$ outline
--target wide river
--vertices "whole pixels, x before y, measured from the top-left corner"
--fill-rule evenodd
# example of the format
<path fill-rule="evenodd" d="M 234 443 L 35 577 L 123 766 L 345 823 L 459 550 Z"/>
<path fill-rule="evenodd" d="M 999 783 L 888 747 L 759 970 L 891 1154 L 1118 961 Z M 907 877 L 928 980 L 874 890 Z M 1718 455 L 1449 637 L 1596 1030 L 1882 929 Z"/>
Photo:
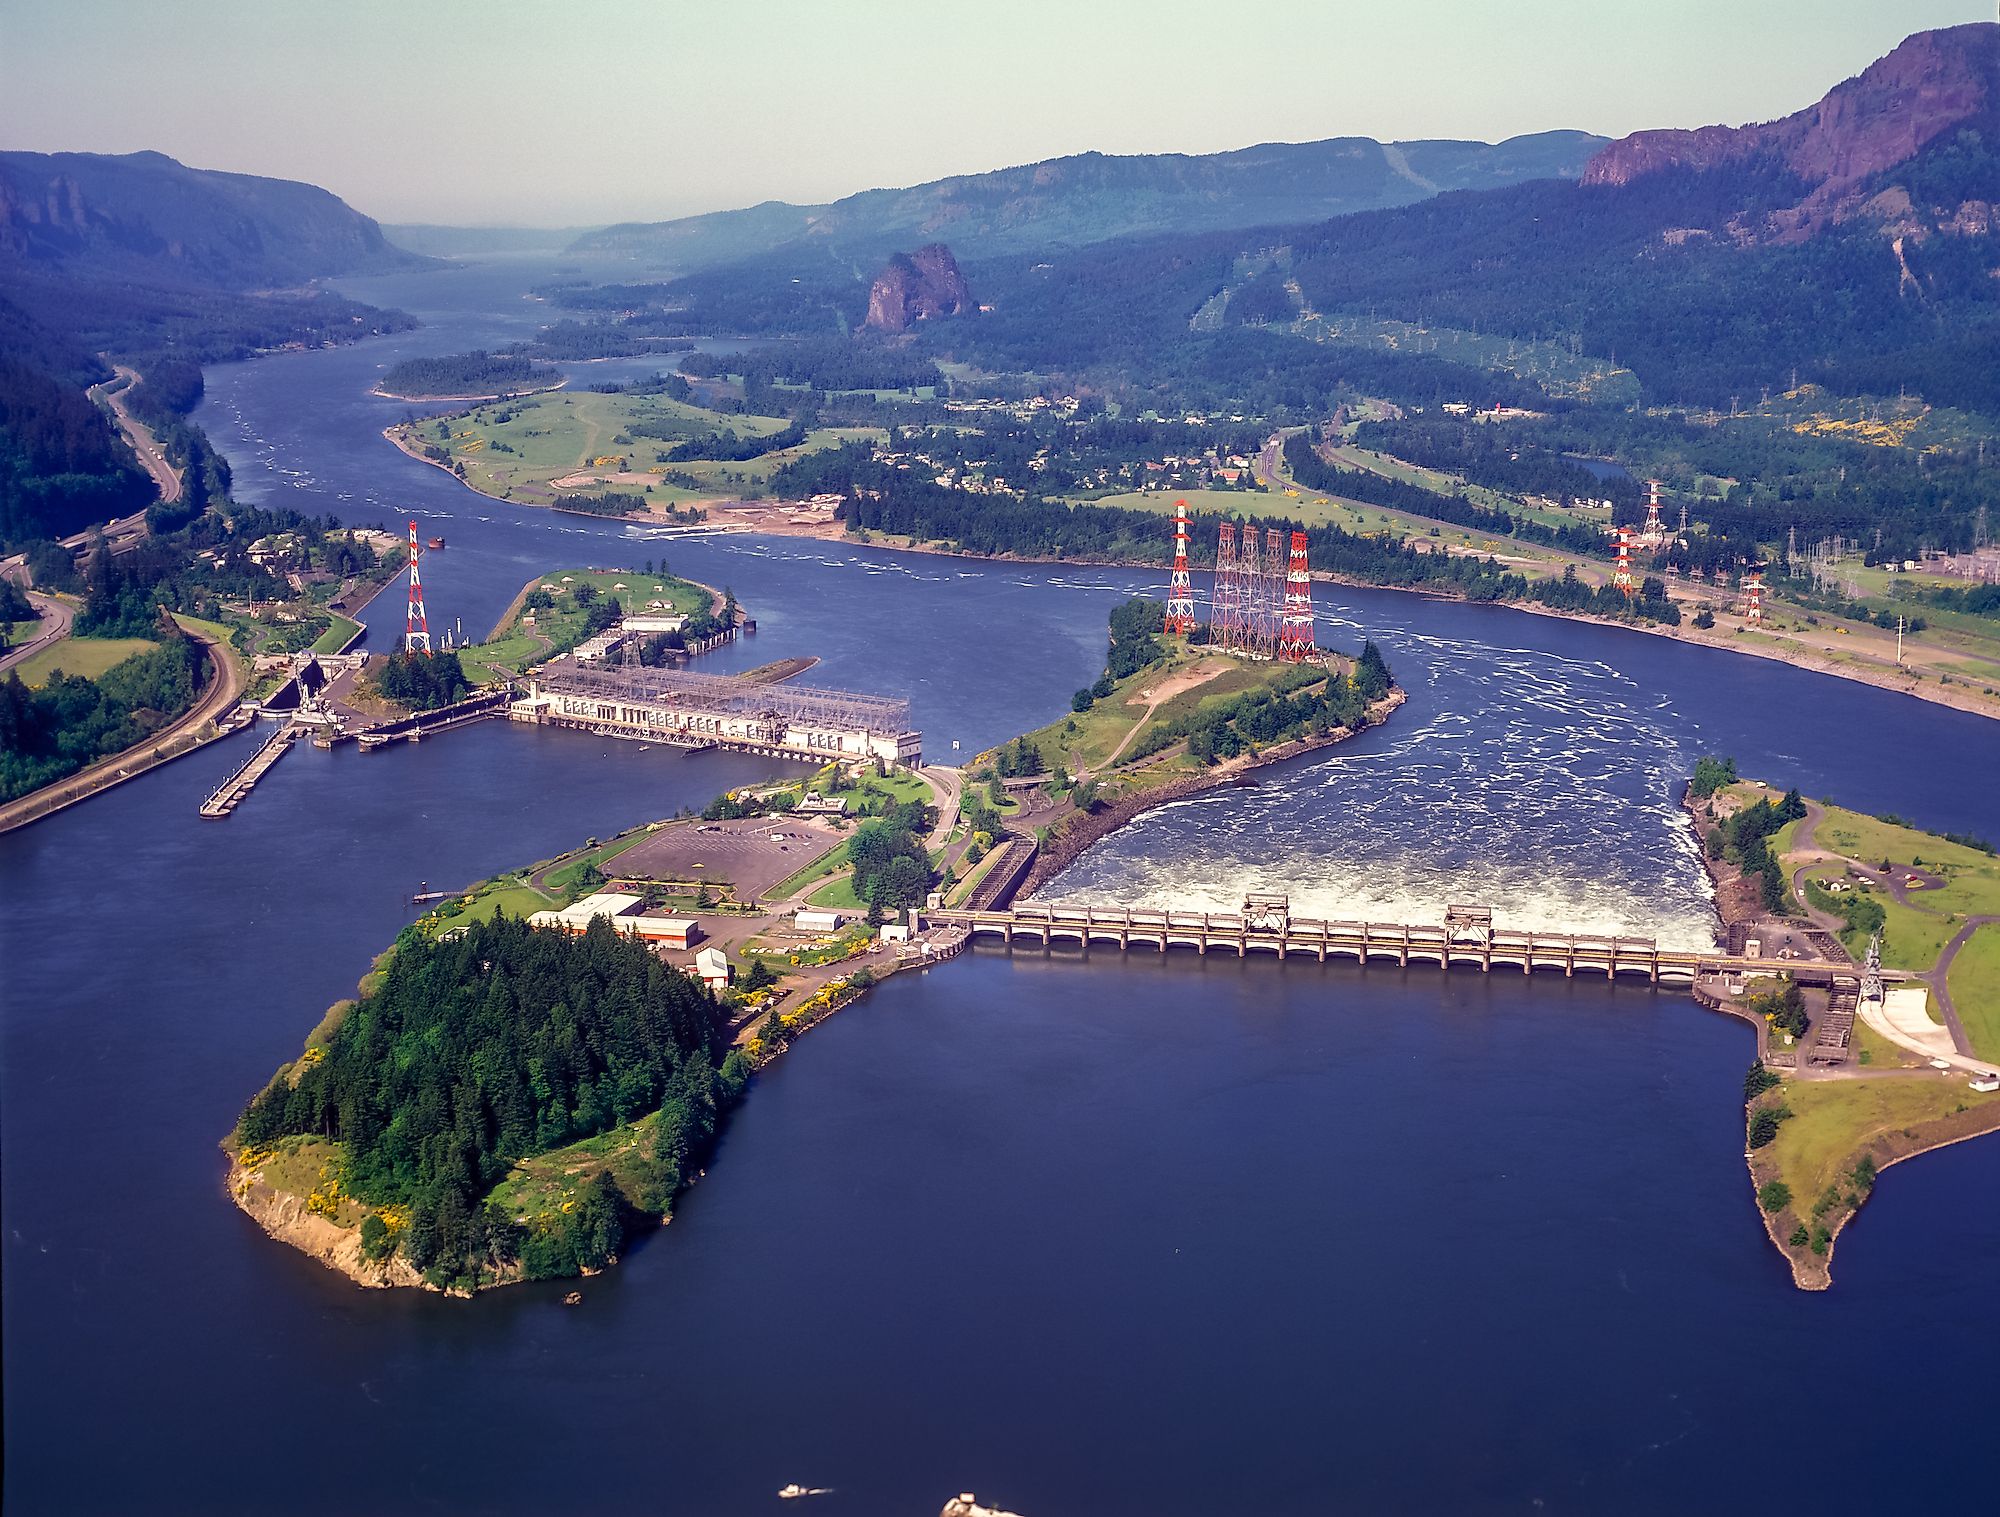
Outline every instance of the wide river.
<path fill-rule="evenodd" d="M 1742 1027 L 1640 985 L 1301 963 L 986 951 L 889 985 L 809 1037 L 757 1085 L 676 1221 L 562 1307 L 563 1286 L 514 1288 L 467 1302 L 360 1290 L 265 1237 L 225 1199 L 217 1143 L 244 1102 L 398 930 L 419 880 L 453 886 L 710 797 L 768 766 L 494 724 L 376 756 L 296 748 L 226 824 L 200 821 L 195 807 L 252 739 L 221 744 L 0 842 L 6 1493 L 9 1512 L 780 1512 L 786 1482 L 831 1488 L 809 1510 L 926 1517 L 962 1489 L 1036 1517 L 1060 1514 L 1886 1512 L 1991 1500 L 1992 1292 L 2000 1257 L 2000 1140 L 1960 1146 L 1896 1169 L 1840 1244 L 1831 1293 L 1801 1295 L 1762 1236 L 1743 1170 L 1740 1081 L 1752 1047 Z M 1413 698 L 1386 729 L 1235 790 L 1165 809 L 1092 851 L 1050 896 L 1235 905 L 1246 889 L 1283 889 L 1308 910 L 1436 920 L 1449 899 L 1490 900 L 1502 921 L 1705 940 L 1709 907 L 1671 798 L 1700 752 L 1733 752 L 1747 772 L 1939 826 L 2000 835 L 2000 726 L 1830 679 L 1645 635 L 1391 593 L 1320 589 L 1322 640 L 1377 639 Z M 680 540 L 491 502 L 391 449 L 379 429 L 413 408 L 366 393 L 388 362 L 500 341 L 548 316 L 522 293 L 550 269 L 524 260 L 350 286 L 427 324 L 373 344 L 212 369 L 201 421 L 232 459 L 240 496 L 449 538 L 425 564 L 431 621 L 481 634 L 528 576 L 568 564 L 672 568 L 736 590 L 761 628 L 708 667 L 818 654 L 809 681 L 908 695 L 931 757 L 948 762 L 1056 713 L 1101 664 L 1106 612 L 1152 577 L 1118 570 L 1008 566 L 779 539 Z M 393 592 L 369 616 L 376 647 L 401 629 Z M 650 367 L 615 362 L 572 369 L 583 385 Z"/>

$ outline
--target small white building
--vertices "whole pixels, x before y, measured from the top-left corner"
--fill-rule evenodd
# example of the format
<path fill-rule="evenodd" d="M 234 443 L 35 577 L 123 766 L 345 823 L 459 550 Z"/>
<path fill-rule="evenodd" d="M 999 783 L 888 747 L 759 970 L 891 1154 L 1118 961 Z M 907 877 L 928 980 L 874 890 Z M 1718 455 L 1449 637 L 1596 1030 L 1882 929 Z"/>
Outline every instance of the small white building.
<path fill-rule="evenodd" d="M 814 933 L 833 933 L 839 930 L 845 920 L 839 912 L 806 908 L 798 910 L 793 922 L 799 931 Z"/>
<path fill-rule="evenodd" d="M 844 817 L 848 814 L 848 804 L 845 799 L 809 791 L 804 794 L 794 808 L 795 813 L 805 815 L 820 815 Z"/>
<path fill-rule="evenodd" d="M 726 955 L 719 948 L 709 947 L 698 951 L 695 956 L 695 972 L 697 977 L 712 990 L 726 989 L 730 983 L 733 971 Z"/>
<path fill-rule="evenodd" d="M 888 923 L 879 930 L 882 943 L 907 943 L 911 936 L 911 929 L 905 924 Z"/>

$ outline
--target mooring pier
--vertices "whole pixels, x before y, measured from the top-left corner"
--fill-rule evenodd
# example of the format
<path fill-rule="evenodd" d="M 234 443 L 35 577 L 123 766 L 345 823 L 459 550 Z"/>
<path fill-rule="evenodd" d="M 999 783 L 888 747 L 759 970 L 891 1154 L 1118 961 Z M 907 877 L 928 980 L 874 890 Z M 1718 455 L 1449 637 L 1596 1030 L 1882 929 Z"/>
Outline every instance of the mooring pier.
<path fill-rule="evenodd" d="M 245 762 L 220 785 L 200 806 L 199 813 L 205 819 L 225 819 L 285 753 L 303 729 L 288 721 L 264 739 Z"/>

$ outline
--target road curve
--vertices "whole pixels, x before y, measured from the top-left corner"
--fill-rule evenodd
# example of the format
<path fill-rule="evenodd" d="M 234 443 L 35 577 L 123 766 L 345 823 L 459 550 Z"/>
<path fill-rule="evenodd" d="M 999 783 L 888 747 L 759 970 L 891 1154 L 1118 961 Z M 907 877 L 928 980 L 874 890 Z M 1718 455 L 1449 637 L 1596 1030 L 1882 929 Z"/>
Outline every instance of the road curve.
<path fill-rule="evenodd" d="M 68 636 L 74 614 L 69 606 L 51 596 L 29 590 L 28 599 L 41 613 L 40 629 L 29 641 L 0 655 L 0 674 Z"/>
<path fill-rule="evenodd" d="M 73 775 L 0 806 L 0 833 L 26 825 L 203 745 L 198 734 L 204 726 L 227 715 L 239 701 L 246 684 L 245 671 L 228 648 L 216 641 L 192 633 L 188 635 L 205 648 L 212 673 L 208 688 L 188 712 L 133 747 L 100 760 Z"/>

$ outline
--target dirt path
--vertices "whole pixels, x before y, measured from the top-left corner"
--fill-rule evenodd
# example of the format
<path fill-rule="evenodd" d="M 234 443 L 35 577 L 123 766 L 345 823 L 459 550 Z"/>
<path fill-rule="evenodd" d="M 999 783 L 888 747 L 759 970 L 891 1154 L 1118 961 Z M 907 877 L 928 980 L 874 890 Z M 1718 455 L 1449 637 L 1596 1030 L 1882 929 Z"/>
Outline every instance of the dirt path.
<path fill-rule="evenodd" d="M 1153 690 L 1139 692 L 1150 699 L 1148 705 L 1116 749 L 1102 764 L 1102 773 L 1114 769 L 1126 750 L 1149 724 L 1158 708 L 1175 697 L 1210 681 L 1220 673 L 1223 665 L 1215 664 L 1207 667 L 1199 666 L 1168 677 Z M 1078 778 L 1086 778 L 1088 774 L 1080 774 Z"/>

